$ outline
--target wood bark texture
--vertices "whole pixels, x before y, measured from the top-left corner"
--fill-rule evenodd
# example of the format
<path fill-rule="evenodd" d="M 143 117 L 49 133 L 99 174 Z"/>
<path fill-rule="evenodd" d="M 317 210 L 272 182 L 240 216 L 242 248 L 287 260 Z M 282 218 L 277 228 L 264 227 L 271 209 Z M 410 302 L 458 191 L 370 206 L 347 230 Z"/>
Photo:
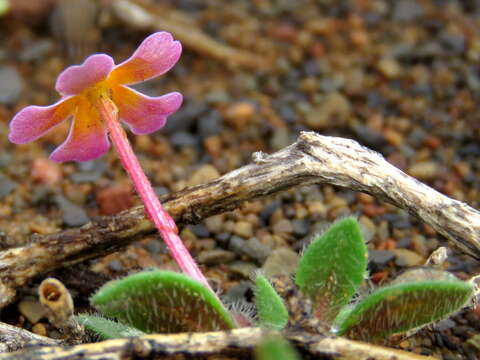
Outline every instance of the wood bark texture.
<path fill-rule="evenodd" d="M 268 331 L 257 328 L 242 328 L 229 331 L 204 333 L 157 334 L 133 338 L 109 340 L 97 343 L 78 345 L 70 347 L 58 346 L 28 348 L 14 353 L 0 354 L 0 360 L 28 360 L 32 359 L 47 360 L 105 360 L 176 359 L 185 358 L 200 359 L 237 358 L 250 358 L 253 348 L 269 335 Z M 434 358 L 409 353 L 402 351 L 341 338 L 327 337 L 305 333 L 290 334 L 286 333 L 285 337 L 304 351 L 319 359 L 354 360 L 434 360 Z"/>

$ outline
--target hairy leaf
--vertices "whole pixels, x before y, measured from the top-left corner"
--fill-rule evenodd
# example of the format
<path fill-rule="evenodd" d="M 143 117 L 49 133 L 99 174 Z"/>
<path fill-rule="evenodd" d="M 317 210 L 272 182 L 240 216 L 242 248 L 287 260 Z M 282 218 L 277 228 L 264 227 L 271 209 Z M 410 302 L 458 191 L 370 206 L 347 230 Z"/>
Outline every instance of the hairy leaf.
<path fill-rule="evenodd" d="M 167 271 L 152 270 L 131 275 L 123 279 L 114 281 L 103 286 L 91 299 L 91 303 L 103 314 L 139 329 L 148 333 L 156 332 L 161 333 L 196 332 L 232 329 L 236 325 L 230 314 L 214 294 L 200 283 L 183 274 Z"/>
<path fill-rule="evenodd" d="M 288 322 L 288 312 L 282 299 L 277 293 L 267 278 L 261 274 L 256 276 L 255 301 L 256 307 L 259 318 L 259 322 L 260 326 L 281 330 L 285 327 Z"/>
<path fill-rule="evenodd" d="M 298 354 L 291 344 L 286 340 L 279 336 L 269 338 L 261 342 L 256 349 L 256 360 L 299 360 L 300 358 Z"/>
<path fill-rule="evenodd" d="M 121 323 L 116 322 L 106 318 L 99 316 L 82 314 L 75 317 L 81 325 L 99 335 L 104 339 L 109 339 L 129 337 L 140 336 L 145 334 L 145 333 L 137 329 Z"/>
<path fill-rule="evenodd" d="M 384 287 L 371 294 L 360 302 L 344 316 L 337 320 L 337 326 L 338 334 L 352 338 L 367 341 L 381 342 L 388 336 L 405 332 L 444 318 L 458 311 L 469 302 L 473 295 L 473 286 L 469 283 L 452 278 L 453 275 L 444 272 L 443 280 L 406 281 L 410 275 L 392 285 Z"/>
<path fill-rule="evenodd" d="M 296 274 L 296 282 L 302 293 L 309 297 L 312 301 L 316 317 L 331 324 L 340 311 L 351 299 L 366 276 L 367 256 L 367 249 L 363 239 L 359 225 L 356 219 L 349 217 L 334 223 L 325 233 L 318 237 L 308 246 L 300 260 Z"/>

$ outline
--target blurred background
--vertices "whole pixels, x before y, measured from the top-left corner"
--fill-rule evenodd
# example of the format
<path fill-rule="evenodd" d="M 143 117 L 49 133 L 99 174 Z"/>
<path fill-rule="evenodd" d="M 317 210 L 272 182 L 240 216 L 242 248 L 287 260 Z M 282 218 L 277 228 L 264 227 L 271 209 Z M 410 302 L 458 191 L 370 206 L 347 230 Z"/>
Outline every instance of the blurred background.
<path fill-rule="evenodd" d="M 113 152 L 93 162 L 57 164 L 48 161 L 48 154 L 65 139 L 69 126 L 65 123 L 35 143 L 19 146 L 7 143 L 8 122 L 16 112 L 28 104 L 48 105 L 60 98 L 53 88 L 58 73 L 96 51 L 111 54 L 117 63 L 127 58 L 147 34 L 161 30 L 170 31 L 183 44 L 184 52 L 178 64 L 168 73 L 136 88 L 152 96 L 178 90 L 186 97 L 182 108 L 168 120 L 168 126 L 151 136 L 130 136 L 136 151 L 159 195 L 209 181 L 249 162 L 254 151 L 274 152 L 294 142 L 301 130 L 313 130 L 325 135 L 349 137 L 384 155 L 389 162 L 444 194 L 479 208 L 480 171 L 479 114 L 477 110 L 480 86 L 480 1 L 472 0 L 195 0 L 0 0 L 0 236 L 0 246 L 4 248 L 25 243 L 31 234 L 45 234 L 81 225 L 97 215 L 111 215 L 139 203 Z M 251 202 L 234 211 L 182 229 L 182 237 L 209 275 L 228 296 L 248 299 L 251 291 L 247 281 L 251 272 L 262 267 L 269 275 L 295 268 L 297 253 L 317 230 L 344 214 L 357 214 L 369 241 L 371 284 L 381 284 L 407 268 L 423 264 L 432 251 L 447 242 L 432 229 L 403 211 L 366 195 L 330 186 L 311 186 L 287 191 L 274 197 Z M 474 359 L 473 346 L 465 344 L 480 331 L 480 309 L 474 308 L 441 323 L 434 331 L 425 331 L 398 346 L 445 359 Z M 83 265 L 84 273 L 99 272 L 108 278 L 145 266 L 173 267 L 160 239 L 153 235 L 126 251 Z M 476 263 L 454 251 L 443 266 L 465 279 L 479 269 Z M 8 321 L 30 328 L 38 324 L 17 311 Z M 75 300 L 81 305 L 88 295 L 87 290 Z M 70 280 L 64 275 L 67 286 L 83 288 Z"/>

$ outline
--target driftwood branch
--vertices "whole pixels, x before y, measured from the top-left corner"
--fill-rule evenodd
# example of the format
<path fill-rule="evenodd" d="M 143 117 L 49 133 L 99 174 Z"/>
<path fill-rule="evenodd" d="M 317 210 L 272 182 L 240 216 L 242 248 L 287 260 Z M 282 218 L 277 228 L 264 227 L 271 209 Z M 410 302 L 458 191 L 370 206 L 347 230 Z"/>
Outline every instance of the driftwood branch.
<path fill-rule="evenodd" d="M 0 360 L 27 360 L 31 359 L 52 360 L 122 360 L 145 359 L 178 359 L 180 355 L 189 358 L 207 358 L 212 355 L 217 359 L 219 355 L 230 356 L 251 354 L 252 350 L 270 332 L 257 328 L 243 328 L 225 332 L 164 334 L 149 335 L 136 338 L 110 340 L 97 343 L 78 345 L 70 347 L 55 346 L 24 349 L 14 353 L 0 354 Z M 433 360 L 432 357 L 421 356 L 397 350 L 341 338 L 334 338 L 304 333 L 284 335 L 297 346 L 317 358 L 325 359 L 388 360 Z"/>
<path fill-rule="evenodd" d="M 227 174 L 209 183 L 184 189 L 161 199 L 166 209 L 179 224 L 194 223 L 213 215 L 234 209 L 244 202 L 300 185 L 327 183 L 365 192 L 399 206 L 430 225 L 453 242 L 462 251 L 480 261 L 480 212 L 461 202 L 449 198 L 409 176 L 385 161 L 382 156 L 349 139 L 322 136 L 312 132 L 303 132 L 295 143 L 276 153 L 269 155 L 261 153 L 253 154 L 254 162 Z M 16 288 L 25 284 L 34 277 L 52 270 L 77 263 L 116 251 L 154 231 L 154 226 L 144 215 L 141 205 L 114 216 L 99 218 L 80 228 L 44 236 L 33 236 L 29 245 L 0 252 L 0 308 L 13 300 Z"/>

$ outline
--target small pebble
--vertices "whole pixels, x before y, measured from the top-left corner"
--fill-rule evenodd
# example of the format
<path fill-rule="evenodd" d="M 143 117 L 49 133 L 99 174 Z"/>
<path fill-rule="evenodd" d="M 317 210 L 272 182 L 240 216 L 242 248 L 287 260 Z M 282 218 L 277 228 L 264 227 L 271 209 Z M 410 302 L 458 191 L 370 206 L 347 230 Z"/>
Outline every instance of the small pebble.
<path fill-rule="evenodd" d="M 423 265 L 425 262 L 425 258 L 413 251 L 406 249 L 397 248 L 392 250 L 396 257 L 395 263 L 397 266 L 404 267 L 410 267 L 419 265 Z"/>
<path fill-rule="evenodd" d="M 124 267 L 121 261 L 117 259 L 112 259 L 108 264 L 108 268 L 113 271 L 116 272 L 120 272 L 124 270 Z"/>
<path fill-rule="evenodd" d="M 403 1 L 398 1 L 394 3 L 393 16 L 394 19 L 401 22 L 410 22 L 416 20 L 424 14 L 424 10 L 418 2 L 417 0 L 401 0 Z"/>
<path fill-rule="evenodd" d="M 239 255 L 243 255 L 244 254 L 243 250 L 245 246 L 246 241 L 244 238 L 234 235 L 235 236 L 231 236 L 229 243 L 229 249 L 233 251 L 237 254 Z"/>
<path fill-rule="evenodd" d="M 205 225 L 209 232 L 214 233 L 218 233 L 222 232 L 223 229 L 224 217 L 221 213 L 220 215 L 215 215 L 205 219 Z"/>
<path fill-rule="evenodd" d="M 246 241 L 243 249 L 243 253 L 247 256 L 258 261 L 262 265 L 266 258 L 271 254 L 272 250 L 271 248 L 259 242 L 258 238 L 253 237 Z"/>
<path fill-rule="evenodd" d="M 206 250 L 202 251 L 197 255 L 197 259 L 200 264 L 211 265 L 225 264 L 231 262 L 235 257 L 235 253 L 225 250 L 219 249 L 214 250 Z"/>
<path fill-rule="evenodd" d="M 17 306 L 19 311 L 31 324 L 35 324 L 41 319 L 46 316 L 47 312 L 41 303 L 36 299 L 24 299 L 19 302 Z"/>
<path fill-rule="evenodd" d="M 219 177 L 221 175 L 220 174 L 216 168 L 212 165 L 208 164 L 204 165 L 203 165 L 195 171 L 193 173 L 189 178 L 187 181 L 187 186 L 193 186 L 207 183 Z"/>
<path fill-rule="evenodd" d="M 0 66 L 0 104 L 12 105 L 17 102 L 24 88 L 24 84 L 22 79 L 18 73 L 15 67 L 11 66 Z"/>
<path fill-rule="evenodd" d="M 60 165 L 46 158 L 35 158 L 32 163 L 31 174 L 32 179 L 42 184 L 52 186 L 58 184 L 62 178 L 62 170 Z"/>
<path fill-rule="evenodd" d="M 291 221 L 292 229 L 293 234 L 296 236 L 302 237 L 308 234 L 310 227 L 310 221 L 307 219 L 295 219 Z"/>
<path fill-rule="evenodd" d="M 370 249 L 368 253 L 369 261 L 376 265 L 379 265 L 380 267 L 381 268 L 385 266 L 391 261 L 395 258 L 395 254 L 391 251 L 385 250 L 378 250 Z"/>
<path fill-rule="evenodd" d="M 240 221 L 236 222 L 233 228 L 233 233 L 244 238 L 249 238 L 253 236 L 253 227 L 251 223 L 244 221 Z"/>
<path fill-rule="evenodd" d="M 134 197 L 132 188 L 128 185 L 115 185 L 107 188 L 102 189 L 96 192 L 96 201 L 101 215 L 113 215 L 132 207 L 134 203 Z"/>
<path fill-rule="evenodd" d="M 48 336 L 47 328 L 46 328 L 44 324 L 40 323 L 36 323 L 32 328 L 32 332 L 38 335 L 43 336 Z"/>
<path fill-rule="evenodd" d="M 210 232 L 205 225 L 201 224 L 197 224 L 193 225 L 189 225 L 190 230 L 198 237 L 201 238 L 206 238 L 210 236 Z"/>
<path fill-rule="evenodd" d="M 305 116 L 305 124 L 313 130 L 321 130 L 329 126 L 334 121 L 339 125 L 346 122 L 350 116 L 352 111 L 349 99 L 337 92 L 334 92 L 327 95 L 319 105 L 311 109 Z"/>
<path fill-rule="evenodd" d="M 438 173 L 439 168 L 436 162 L 430 161 L 419 162 L 414 164 L 408 168 L 407 172 L 412 176 L 420 180 L 425 181 L 430 181 L 435 179 Z"/>
<path fill-rule="evenodd" d="M 271 277 L 279 275 L 290 275 L 294 273 L 297 267 L 299 256 L 296 252 L 292 251 L 290 248 L 283 247 L 274 250 L 268 257 L 261 268 L 267 277 Z"/>
<path fill-rule="evenodd" d="M 293 232 L 293 228 L 292 224 L 289 220 L 285 219 L 281 219 L 283 220 L 278 221 L 273 225 L 272 229 L 274 234 L 281 235 L 287 235 L 292 233 Z"/>
<path fill-rule="evenodd" d="M 227 109 L 227 115 L 226 113 L 227 118 L 232 125 L 238 130 L 244 129 L 245 127 L 255 114 L 256 110 L 255 106 L 251 103 L 247 102 L 241 102 L 233 105 Z"/>
<path fill-rule="evenodd" d="M 55 201 L 58 207 L 61 209 L 63 221 L 67 226 L 74 227 L 82 226 L 90 220 L 85 210 L 77 205 L 74 204 L 61 195 L 55 195 Z"/>
<path fill-rule="evenodd" d="M 258 269 L 259 268 L 255 265 L 249 262 L 241 261 L 235 261 L 228 265 L 231 272 L 238 275 L 243 278 L 247 279 L 251 279 Z"/>
<path fill-rule="evenodd" d="M 400 65 L 396 60 L 392 58 L 386 57 L 387 58 L 383 58 L 378 62 L 377 66 L 380 71 L 386 78 L 390 79 L 394 79 L 398 77 L 401 73 L 402 70 Z"/>
<path fill-rule="evenodd" d="M 17 186 L 17 184 L 5 176 L 0 173 L 0 199 L 4 198 L 7 195 L 13 191 Z"/>

